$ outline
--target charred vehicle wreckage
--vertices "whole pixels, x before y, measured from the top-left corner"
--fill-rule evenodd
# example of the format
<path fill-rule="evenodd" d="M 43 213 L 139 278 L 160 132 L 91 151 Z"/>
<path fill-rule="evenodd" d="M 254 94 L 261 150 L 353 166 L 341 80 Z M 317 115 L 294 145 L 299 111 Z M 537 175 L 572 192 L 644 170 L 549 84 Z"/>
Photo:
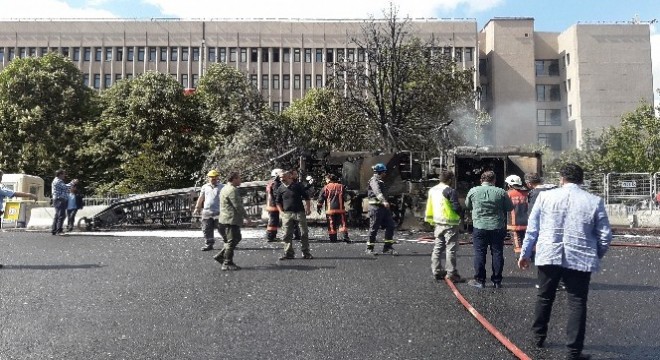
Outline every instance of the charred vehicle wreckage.
<path fill-rule="evenodd" d="M 497 176 L 497 185 L 502 187 L 505 176 L 513 174 L 522 176 L 527 172 L 541 173 L 541 153 L 513 148 L 458 147 L 448 151 L 440 157 L 429 158 L 423 153 L 414 153 L 410 151 L 401 151 L 393 153 L 310 151 L 294 149 L 248 171 L 257 174 L 274 167 L 296 167 L 299 171 L 300 181 L 307 182 L 313 202 L 323 185 L 321 180 L 327 174 L 335 174 L 347 188 L 350 198 L 346 205 L 348 223 L 355 227 L 367 226 L 367 189 L 369 180 L 373 174 L 372 166 L 378 163 L 384 163 L 388 170 L 384 180 L 388 190 L 392 211 L 399 228 L 418 229 L 424 226 L 423 220 L 428 189 L 438 183 L 437 176 L 443 169 L 452 170 L 456 175 L 454 185 L 463 198 L 470 188 L 479 184 L 480 174 L 486 170 L 494 170 Z M 79 227 L 86 230 L 103 229 L 117 227 L 145 226 L 172 227 L 188 226 L 199 221 L 192 213 L 199 194 L 199 187 L 173 189 L 138 195 L 117 201 L 91 217 L 79 220 Z M 250 217 L 260 219 L 266 219 L 265 205 L 266 201 L 266 181 L 243 182 L 240 190 Z M 310 221 L 325 221 L 325 215 L 311 214 Z M 464 229 L 469 229 L 470 219 L 463 221 Z"/>

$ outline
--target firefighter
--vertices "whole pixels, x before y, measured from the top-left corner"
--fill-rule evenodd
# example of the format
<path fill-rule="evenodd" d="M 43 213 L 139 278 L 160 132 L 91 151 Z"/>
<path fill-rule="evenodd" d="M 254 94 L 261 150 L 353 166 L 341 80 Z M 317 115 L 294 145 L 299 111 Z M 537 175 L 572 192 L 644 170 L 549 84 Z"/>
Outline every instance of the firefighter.
<path fill-rule="evenodd" d="M 266 190 L 267 196 L 266 209 L 269 214 L 266 232 L 266 236 L 267 242 L 275 242 L 279 240 L 276 238 L 279 227 L 280 215 L 276 203 L 276 197 L 277 191 L 281 183 L 280 175 L 283 173 L 283 169 L 276 168 L 271 171 L 271 180 L 267 183 Z"/>
<path fill-rule="evenodd" d="M 521 178 L 517 175 L 510 175 L 504 180 L 507 185 L 507 193 L 513 204 L 514 208 L 508 213 L 507 220 L 507 228 L 513 241 L 514 249 L 514 253 L 520 255 L 522 247 L 522 242 L 524 238 L 527 227 L 528 211 L 528 197 L 529 191 L 523 185 Z"/>
<path fill-rule="evenodd" d="M 327 221 L 329 238 L 332 243 L 338 240 L 338 232 L 343 234 L 343 241 L 347 243 L 351 242 L 349 238 L 346 223 L 346 213 L 344 205 L 345 201 L 349 198 L 345 186 L 339 183 L 336 175 L 329 173 L 326 177 L 326 184 L 321 191 L 318 197 L 317 206 L 317 213 L 321 214 L 325 203 L 325 210 Z"/>
<path fill-rule="evenodd" d="M 370 227 L 369 239 L 367 243 L 366 254 L 376 255 L 374 249 L 378 230 L 383 227 L 385 228 L 384 244 L 382 252 L 385 254 L 397 255 L 398 253 L 394 250 L 393 245 L 395 241 L 393 239 L 395 224 L 387 197 L 387 189 L 383 180 L 386 175 L 387 167 L 383 163 L 378 163 L 372 167 L 374 174 L 369 181 L 368 192 Z"/>

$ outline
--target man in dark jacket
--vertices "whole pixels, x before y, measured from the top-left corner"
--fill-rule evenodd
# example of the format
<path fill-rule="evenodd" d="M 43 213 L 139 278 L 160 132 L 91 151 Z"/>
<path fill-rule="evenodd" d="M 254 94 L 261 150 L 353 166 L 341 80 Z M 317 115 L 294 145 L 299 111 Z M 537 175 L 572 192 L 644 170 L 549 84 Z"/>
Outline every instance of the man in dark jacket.
<path fill-rule="evenodd" d="M 295 253 L 292 244 L 293 234 L 295 226 L 300 226 L 301 234 L 301 249 L 304 259 L 313 259 L 309 246 L 308 230 L 306 216 L 311 214 L 310 205 L 310 199 L 308 194 L 301 183 L 294 180 L 292 173 L 287 171 L 282 174 L 282 184 L 278 189 L 276 201 L 280 213 L 284 235 L 283 242 L 285 243 L 284 254 L 279 260 L 295 259 Z M 303 206 L 303 199 L 305 203 Z"/>
<path fill-rule="evenodd" d="M 386 175 L 387 169 L 384 164 L 378 163 L 372 167 L 374 174 L 369 181 L 368 190 L 370 229 L 369 238 L 366 251 L 367 254 L 376 255 L 374 251 L 375 244 L 378 231 L 381 227 L 385 227 L 384 244 L 382 252 L 386 254 L 398 255 L 393 247 L 394 241 L 393 239 L 395 224 L 387 197 L 387 189 L 383 180 Z"/>

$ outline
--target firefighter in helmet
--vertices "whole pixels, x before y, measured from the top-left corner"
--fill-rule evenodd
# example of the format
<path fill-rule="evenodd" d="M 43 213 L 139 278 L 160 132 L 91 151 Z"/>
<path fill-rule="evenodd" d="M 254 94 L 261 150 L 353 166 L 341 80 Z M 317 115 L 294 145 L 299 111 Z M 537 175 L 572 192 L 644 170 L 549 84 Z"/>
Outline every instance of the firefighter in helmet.
<path fill-rule="evenodd" d="M 317 206 L 317 212 L 321 215 L 324 204 L 327 221 L 329 238 L 332 243 L 338 241 L 338 232 L 343 234 L 343 241 L 347 243 L 351 242 L 349 238 L 346 223 L 345 201 L 349 199 L 345 186 L 339 183 L 337 176 L 333 174 L 326 174 L 326 180 L 327 184 L 323 187 L 318 197 Z"/>
<path fill-rule="evenodd" d="M 271 178 L 266 186 L 267 200 L 266 205 L 266 209 L 268 213 L 268 220 L 266 232 L 266 236 L 267 242 L 276 242 L 278 238 L 276 238 L 279 227 L 280 220 L 279 211 L 276 205 L 276 197 L 277 191 L 281 183 L 280 175 L 283 173 L 283 169 L 276 168 L 271 171 Z"/>
<path fill-rule="evenodd" d="M 507 194 L 515 207 L 507 214 L 507 230 L 509 231 L 514 247 L 514 253 L 520 254 L 523 241 L 527 227 L 528 211 L 528 198 L 529 190 L 524 187 L 522 180 L 518 175 L 509 175 L 505 180 L 507 188 Z"/>
<path fill-rule="evenodd" d="M 385 233 L 383 242 L 384 244 L 382 251 L 385 254 L 398 255 L 393 246 L 394 242 L 393 238 L 395 226 L 396 226 L 390 208 L 390 204 L 387 199 L 387 189 L 383 180 L 386 175 L 387 167 L 381 163 L 377 163 L 372 167 L 374 174 L 369 181 L 367 194 L 369 205 L 370 231 L 366 252 L 372 255 L 376 255 L 374 249 L 378 230 L 383 227 L 385 228 Z"/>

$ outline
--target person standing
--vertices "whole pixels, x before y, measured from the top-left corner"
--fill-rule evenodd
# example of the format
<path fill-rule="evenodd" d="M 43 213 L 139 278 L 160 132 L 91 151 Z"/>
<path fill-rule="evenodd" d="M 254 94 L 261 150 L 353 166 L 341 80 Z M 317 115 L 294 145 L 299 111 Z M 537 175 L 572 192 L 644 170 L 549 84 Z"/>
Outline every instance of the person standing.
<path fill-rule="evenodd" d="M 387 188 L 383 180 L 386 176 L 387 168 L 383 163 L 377 163 L 372 168 L 374 174 L 369 181 L 367 194 L 368 198 L 369 206 L 370 230 L 367 245 L 366 253 L 372 255 L 377 255 L 374 250 L 378 231 L 383 227 L 385 228 L 384 243 L 382 251 L 385 254 L 398 255 L 393 246 L 395 242 L 393 239 L 395 226 L 396 227 L 387 197 Z"/>
<path fill-rule="evenodd" d="M 226 243 L 226 236 L 224 227 L 219 222 L 220 212 L 220 193 L 224 185 L 219 180 L 219 173 L 214 168 L 207 173 L 208 183 L 203 185 L 200 191 L 200 195 L 197 201 L 194 213 L 201 216 L 202 228 L 203 235 L 205 239 L 205 246 L 200 250 L 205 251 L 209 251 L 214 249 L 215 240 L 214 233 L 216 229 Z"/>
<path fill-rule="evenodd" d="M 503 247 L 506 234 L 506 221 L 507 213 L 513 209 L 513 204 L 504 190 L 495 186 L 496 177 L 494 172 L 489 170 L 484 172 L 481 176 L 481 185 L 471 188 L 466 197 L 466 209 L 471 210 L 473 225 L 472 239 L 474 250 L 474 266 L 475 274 L 473 279 L 468 282 L 469 285 L 480 288 L 484 288 L 486 279 L 486 258 L 489 247 L 492 259 L 492 271 L 491 280 L 495 288 L 501 288 L 503 267 L 504 267 Z"/>
<path fill-rule="evenodd" d="M 306 216 L 311 214 L 310 205 L 310 199 L 308 194 L 301 183 L 294 180 L 291 172 L 286 171 L 282 175 L 282 184 L 278 190 L 276 203 L 280 212 L 284 234 L 283 240 L 285 244 L 284 251 L 284 255 L 280 257 L 280 260 L 295 259 L 295 254 L 292 243 L 294 227 L 299 226 L 301 231 L 301 249 L 304 259 L 313 259 L 309 246 L 308 229 Z M 303 199 L 305 203 L 303 206 Z"/>
<path fill-rule="evenodd" d="M 75 217 L 78 210 L 82 209 L 84 205 L 82 196 L 78 190 L 78 185 L 73 185 L 75 186 L 71 186 L 67 201 L 67 208 L 66 212 L 67 222 L 67 231 L 72 232 L 75 224 Z"/>
<path fill-rule="evenodd" d="M 544 184 L 541 178 L 538 173 L 526 173 L 524 177 L 527 188 L 530 189 L 528 196 L 528 207 L 530 212 L 534 205 L 537 197 L 540 192 L 548 190 L 557 188 L 557 186 L 553 184 Z"/>
<path fill-rule="evenodd" d="M 591 273 L 599 270 L 601 260 L 609 249 L 612 237 L 612 232 L 603 199 L 581 189 L 579 185 L 583 182 L 583 171 L 580 166 L 568 163 L 560 169 L 560 189 L 540 193 L 531 212 L 522 251 L 518 263 L 519 268 L 528 269 L 531 262 L 532 248 L 536 246 L 536 263 L 539 288 L 537 295 L 534 320 L 532 327 L 536 347 L 543 347 L 546 339 L 551 312 L 559 281 L 563 280 L 567 294 L 568 318 L 566 329 L 567 359 L 590 359 L 588 355 L 582 354 L 584 344 L 587 313 L 587 303 Z"/>
<path fill-rule="evenodd" d="M 239 172 L 231 172 L 228 177 L 226 186 L 223 187 L 220 196 L 220 200 L 221 208 L 219 221 L 226 231 L 227 237 L 223 250 L 214 257 L 215 260 L 222 263 L 221 270 L 225 271 L 230 270 L 241 270 L 233 261 L 235 248 L 242 239 L 241 231 L 241 227 L 246 218 L 246 212 L 244 208 L 243 201 L 238 189 L 241 183 L 241 178 Z"/>
<path fill-rule="evenodd" d="M 351 242 L 349 238 L 346 220 L 345 202 L 348 198 L 346 187 L 339 183 L 337 176 L 333 174 L 326 174 L 326 184 L 319 194 L 317 201 L 317 211 L 320 215 L 325 204 L 325 210 L 327 221 L 329 238 L 332 243 L 338 241 L 338 232 L 343 234 L 343 241 L 347 243 Z"/>
<path fill-rule="evenodd" d="M 507 229 L 513 242 L 514 249 L 514 253 L 518 255 L 521 251 L 522 243 L 527 226 L 528 212 L 528 195 L 529 191 L 523 186 L 521 178 L 517 175 L 510 175 L 505 180 L 507 188 L 507 194 L 511 200 L 514 208 L 507 214 Z"/>
<path fill-rule="evenodd" d="M 441 281 L 445 278 L 457 283 L 466 281 L 458 274 L 456 266 L 456 254 L 459 246 L 458 242 L 459 228 L 462 210 L 459 200 L 457 191 L 451 187 L 454 177 L 453 172 L 444 170 L 439 176 L 440 183 L 429 190 L 427 199 L 425 216 L 426 222 L 434 226 L 434 245 L 431 258 L 431 267 L 432 273 L 436 281 Z M 442 266 L 441 256 L 445 251 L 445 267 Z"/>
<path fill-rule="evenodd" d="M 277 168 L 271 171 L 271 177 L 266 186 L 266 194 L 267 198 L 266 203 L 266 210 L 268 214 L 268 221 L 266 231 L 266 238 L 267 242 L 277 242 L 277 234 L 280 224 L 280 214 L 276 202 L 276 194 L 278 189 L 281 184 L 280 176 L 284 170 Z"/>
<path fill-rule="evenodd" d="M 541 178 L 538 173 L 526 173 L 524 177 L 526 186 L 530 190 L 528 194 L 528 220 L 532 209 L 539 194 L 544 191 L 554 189 L 558 187 L 553 184 L 544 184 Z M 535 253 L 535 249 L 533 247 L 531 255 L 531 259 L 533 262 Z M 559 288 L 562 289 L 566 289 L 560 281 Z M 536 289 L 540 285 L 536 284 Z"/>
<path fill-rule="evenodd" d="M 14 191 L 3 186 L 0 186 L 0 206 L 3 208 L 0 208 L 0 222 L 2 216 L 4 212 L 4 204 L 5 198 L 20 197 L 28 198 L 37 201 L 37 195 L 29 193 Z M 0 173 L 0 183 L 4 174 L 1 170 Z M 0 263 L 0 268 L 4 267 Z"/>
<path fill-rule="evenodd" d="M 78 183 L 77 178 L 68 183 L 63 182 L 65 181 L 67 175 L 64 169 L 60 169 L 55 172 L 55 179 L 53 180 L 51 189 L 53 205 L 55 212 L 51 232 L 52 235 L 64 235 L 63 225 L 66 215 L 68 200 L 68 196 L 70 192 L 70 188 Z"/>

